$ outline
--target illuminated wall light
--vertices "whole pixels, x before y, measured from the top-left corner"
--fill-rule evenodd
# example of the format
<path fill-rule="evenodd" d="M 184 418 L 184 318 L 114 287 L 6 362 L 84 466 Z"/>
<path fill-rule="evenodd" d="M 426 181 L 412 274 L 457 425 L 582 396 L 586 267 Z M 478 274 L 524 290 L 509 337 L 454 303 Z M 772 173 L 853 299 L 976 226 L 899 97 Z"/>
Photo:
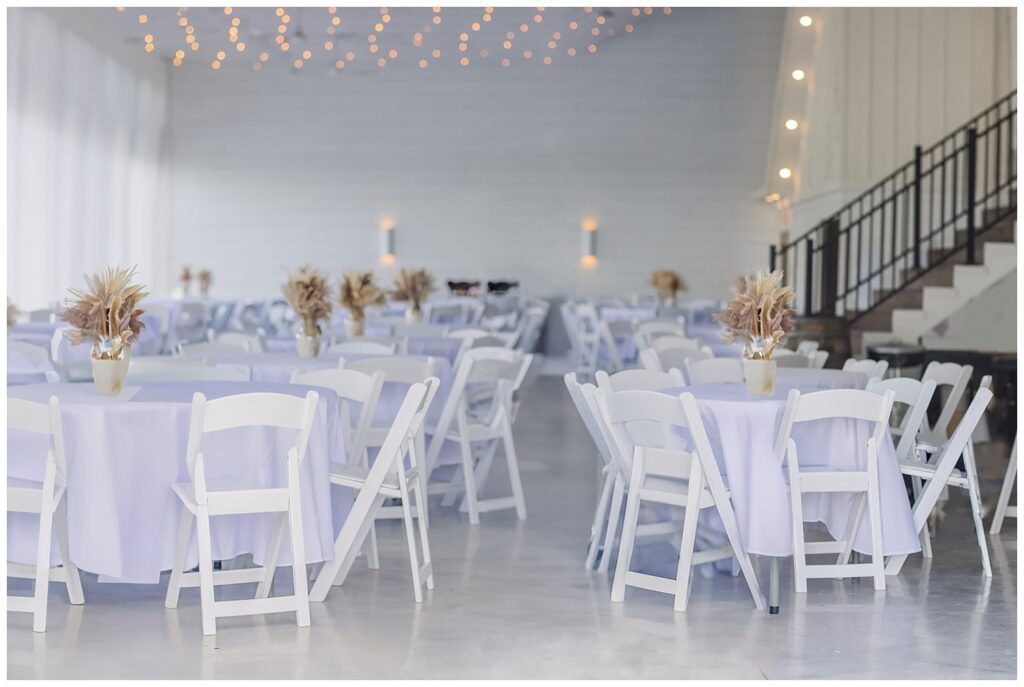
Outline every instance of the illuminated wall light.
<path fill-rule="evenodd" d="M 281 17 L 281 22 L 284 24 L 288 24 L 290 21 L 290 16 L 286 14 Z"/>
<path fill-rule="evenodd" d="M 383 24 L 378 22 L 374 26 L 375 31 L 379 33 L 383 31 L 385 29 L 384 28 Z"/>
<path fill-rule="evenodd" d="M 502 66 L 505 67 L 509 67 L 511 63 L 510 59 L 508 58 L 503 58 L 501 62 Z"/>
<path fill-rule="evenodd" d="M 223 11 L 225 15 L 231 15 L 233 11 L 234 10 L 230 7 L 225 7 Z"/>
<path fill-rule="evenodd" d="M 335 64 L 336 69 L 340 70 L 344 69 L 345 65 L 345 61 L 338 59 Z"/>
<path fill-rule="evenodd" d="M 597 258 L 597 220 L 590 218 L 582 220 L 581 227 L 581 264 L 586 267 L 592 267 L 596 266 Z"/>
<path fill-rule="evenodd" d="M 334 44 L 332 41 L 329 40 L 324 42 L 324 49 L 328 51 L 333 50 Z"/>
<path fill-rule="evenodd" d="M 776 193 L 772 193 L 767 195 L 766 195 L 764 199 L 766 203 L 770 203 L 777 202 L 781 198 L 780 194 Z"/>
<path fill-rule="evenodd" d="M 285 11 L 284 9 L 279 7 L 275 11 L 276 16 L 280 17 L 284 15 Z"/>
<path fill-rule="evenodd" d="M 664 7 L 662 12 L 666 15 L 670 15 L 672 12 L 672 8 L 670 7 Z"/>
<path fill-rule="evenodd" d="M 597 48 L 596 44 L 591 43 L 593 44 L 588 45 L 588 46 L 587 50 L 592 54 L 597 52 Z"/>
<path fill-rule="evenodd" d="M 377 63 L 378 67 L 379 67 L 383 68 L 386 64 L 387 63 L 386 59 L 382 58 L 378 58 Z"/>
<path fill-rule="evenodd" d="M 632 16 L 636 17 L 640 16 L 641 12 L 640 8 L 633 8 L 631 11 Z"/>
<path fill-rule="evenodd" d="M 191 45 L 191 50 L 196 51 L 200 50 L 199 49 L 199 43 L 197 42 L 193 42 L 189 45 Z"/>
<path fill-rule="evenodd" d="M 479 31 L 481 27 L 480 23 L 476 22 L 474 22 L 471 26 L 471 30 L 475 32 Z"/>
<path fill-rule="evenodd" d="M 332 25 L 336 26 L 340 25 L 341 21 L 340 17 L 334 16 L 331 21 Z"/>
<path fill-rule="evenodd" d="M 266 52 L 261 52 L 259 56 L 260 61 L 265 62 L 269 59 L 269 54 Z"/>
<path fill-rule="evenodd" d="M 785 122 L 786 129 L 790 130 L 794 130 L 798 128 L 798 121 L 794 119 L 790 119 Z"/>
<path fill-rule="evenodd" d="M 175 53 L 175 58 L 180 60 L 184 58 L 186 56 L 185 55 L 184 51 L 179 49 Z"/>
<path fill-rule="evenodd" d="M 435 48 L 431 53 L 432 57 L 436 59 L 440 57 L 442 53 L 440 49 Z"/>
<path fill-rule="evenodd" d="M 528 60 L 532 58 L 532 52 L 529 50 L 525 50 L 523 53 L 523 57 Z"/>
<path fill-rule="evenodd" d="M 375 44 L 371 44 L 369 47 L 370 52 L 374 54 L 378 52 L 378 46 Z"/>
<path fill-rule="evenodd" d="M 346 53 L 345 59 L 349 61 L 349 62 L 354 61 L 356 57 L 354 52 L 350 51 Z"/>
<path fill-rule="evenodd" d="M 224 51 L 220 51 L 216 52 L 217 60 L 224 60 L 226 56 Z"/>
<path fill-rule="evenodd" d="M 524 23 L 520 25 L 519 29 L 521 33 L 527 33 L 529 29 L 529 25 Z"/>
<path fill-rule="evenodd" d="M 560 32 L 556 31 L 552 34 L 552 38 L 555 40 L 560 40 L 562 36 Z"/>
<path fill-rule="evenodd" d="M 460 41 L 464 42 L 469 40 L 469 34 L 465 32 L 461 32 L 459 37 Z"/>
<path fill-rule="evenodd" d="M 391 59 L 395 59 L 398 55 L 398 51 L 395 49 L 390 49 L 388 53 L 388 57 Z"/>
<path fill-rule="evenodd" d="M 653 8 L 649 7 L 645 7 L 643 11 L 645 15 L 651 15 L 653 12 Z"/>
<path fill-rule="evenodd" d="M 570 57 L 575 56 L 577 52 L 575 48 L 568 48 L 567 53 Z"/>
<path fill-rule="evenodd" d="M 188 25 L 188 19 L 185 17 L 181 17 L 179 20 L 179 26 L 184 27 Z"/>
<path fill-rule="evenodd" d="M 808 15 L 804 15 L 799 18 L 799 22 L 801 26 L 806 27 L 810 27 L 813 23 L 813 19 Z"/>
<path fill-rule="evenodd" d="M 307 60 L 311 58 L 312 54 L 310 50 L 304 50 L 302 54 L 303 59 Z"/>
<path fill-rule="evenodd" d="M 465 67 L 469 65 L 469 61 L 468 57 L 462 57 L 460 60 L 460 64 Z"/>
<path fill-rule="evenodd" d="M 792 172 L 788 167 L 784 167 L 778 170 L 778 176 L 783 179 L 788 179 L 792 176 Z"/>
<path fill-rule="evenodd" d="M 804 71 L 800 69 L 794 69 L 791 75 L 793 79 L 799 81 L 803 80 L 806 75 Z"/>
<path fill-rule="evenodd" d="M 486 49 L 482 49 L 480 52 L 480 56 L 484 58 L 488 57 L 490 52 Z"/>
<path fill-rule="evenodd" d="M 149 53 L 153 52 L 155 46 L 151 43 L 147 43 L 145 46 L 145 50 L 148 54 Z"/>
<path fill-rule="evenodd" d="M 420 59 L 418 63 L 419 67 L 421 68 L 425 68 L 427 67 L 429 63 L 426 59 Z"/>
<path fill-rule="evenodd" d="M 290 44 L 286 41 L 281 44 L 282 51 L 288 51 L 290 47 Z"/>
<path fill-rule="evenodd" d="M 379 240 L 380 264 L 394 264 L 396 256 L 396 241 L 395 226 L 393 220 L 386 218 L 381 221 L 379 227 Z"/>
<path fill-rule="evenodd" d="M 631 24 L 625 24 L 625 29 L 627 33 L 632 33 L 635 27 Z"/>
<path fill-rule="evenodd" d="M 569 25 L 569 29 L 574 31 L 578 29 L 578 23 L 575 21 L 571 21 Z"/>
<path fill-rule="evenodd" d="M 221 62 L 218 60 L 214 60 L 211 64 L 212 69 L 217 70 L 221 67 Z"/>
<path fill-rule="evenodd" d="M 543 63 L 546 65 L 550 65 L 552 63 L 552 59 L 551 56 L 545 56 L 543 59 Z"/>
<path fill-rule="evenodd" d="M 138 23 L 142 24 L 146 24 L 148 20 L 148 18 L 146 14 L 140 14 L 138 17 Z"/>
<path fill-rule="evenodd" d="M 596 20 L 596 24 L 602 25 L 606 22 L 606 18 L 603 16 L 598 16 Z"/>
<path fill-rule="evenodd" d="M 296 69 L 301 69 L 303 65 L 304 64 L 302 59 L 298 59 L 294 60 L 293 65 Z"/>

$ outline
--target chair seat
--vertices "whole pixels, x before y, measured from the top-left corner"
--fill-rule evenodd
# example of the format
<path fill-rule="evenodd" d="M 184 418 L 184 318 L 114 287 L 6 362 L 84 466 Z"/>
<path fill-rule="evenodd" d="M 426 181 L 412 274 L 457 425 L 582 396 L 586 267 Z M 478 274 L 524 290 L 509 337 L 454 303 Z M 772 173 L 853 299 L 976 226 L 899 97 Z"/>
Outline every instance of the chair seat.
<path fill-rule="evenodd" d="M 42 483 L 32 480 L 8 476 L 8 485 L 7 499 L 9 512 L 16 512 L 39 513 L 42 505 L 43 487 Z M 53 504 L 55 509 L 60 502 L 66 487 L 62 485 L 56 485 L 54 492 Z"/>
<path fill-rule="evenodd" d="M 932 479 L 936 472 L 936 466 L 930 464 L 911 461 L 900 461 L 899 466 L 902 474 L 927 479 Z M 954 468 L 947 479 L 947 484 L 963 488 L 967 488 L 968 483 L 966 475 L 963 471 Z"/>
<path fill-rule="evenodd" d="M 41 482 L 27 479 L 12 477 L 8 476 L 7 481 L 7 486 L 10 488 L 31 489 L 42 490 L 43 486 Z"/>
<path fill-rule="evenodd" d="M 210 480 L 206 487 L 208 507 L 212 502 L 221 502 L 221 507 L 208 508 L 211 515 L 224 514 L 240 514 L 248 512 L 274 512 L 287 509 L 288 488 L 266 487 L 250 480 L 232 479 L 234 480 Z M 189 482 L 171 483 L 171 488 L 190 511 L 195 512 L 198 506 L 193 495 L 193 485 Z"/>
<path fill-rule="evenodd" d="M 330 483 L 360 490 L 366 483 L 369 473 L 369 469 L 355 466 L 331 464 L 329 477 Z M 381 491 L 389 495 L 400 496 L 397 474 L 388 474 L 385 479 Z"/>

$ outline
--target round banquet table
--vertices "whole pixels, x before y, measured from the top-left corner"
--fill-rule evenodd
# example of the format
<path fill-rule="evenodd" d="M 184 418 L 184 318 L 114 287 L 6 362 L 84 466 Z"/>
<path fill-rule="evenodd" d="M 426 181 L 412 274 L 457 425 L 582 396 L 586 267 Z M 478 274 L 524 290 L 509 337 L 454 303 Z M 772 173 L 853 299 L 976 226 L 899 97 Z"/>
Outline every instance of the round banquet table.
<path fill-rule="evenodd" d="M 744 346 L 743 342 L 725 343 L 721 338 L 722 327 L 717 323 L 713 322 L 709 324 L 692 324 L 688 322 L 686 327 L 688 336 L 698 339 L 712 350 L 715 357 L 730 357 L 734 358 L 742 356 Z"/>
<path fill-rule="evenodd" d="M 454 365 L 462 344 L 462 339 L 445 337 L 411 336 L 407 341 L 407 355 L 428 356 L 447 359 L 450 364 Z M 294 337 L 267 337 L 266 342 L 268 352 L 296 354 L 296 341 Z M 337 354 L 322 353 L 320 357 L 333 355 L 336 361 Z"/>
<path fill-rule="evenodd" d="M 239 393 L 274 392 L 303 397 L 311 386 L 217 382 L 163 382 L 129 386 L 117 397 L 98 396 L 91 384 L 56 384 L 9 387 L 8 396 L 45 403 L 52 394 L 60 399 L 67 465 L 67 494 L 70 558 L 83 570 L 99 574 L 101 581 L 158 584 L 161 571 L 171 568 L 181 505 L 169 485 L 189 481 L 185 458 L 193 392 L 202 392 L 210 399 Z M 351 506 L 351 490 L 331 490 L 328 478 L 329 462 L 346 460 L 338 418 L 338 399 L 330 390 L 317 388 L 320 398 L 306 454 L 300 470 L 304 537 L 307 563 L 332 559 L 334 538 Z M 267 487 L 285 485 L 287 476 L 286 454 L 297 438 L 294 430 L 248 427 L 206 434 L 203 443 L 208 479 L 247 479 Z M 249 552 L 257 564 L 261 563 L 270 541 L 273 519 L 267 514 L 213 517 L 213 558 L 224 561 Z M 41 481 L 48 438 L 8 429 L 8 476 Z M 8 515 L 8 561 L 34 563 L 39 517 L 12 513 Z M 194 534 L 186 569 L 198 563 Z M 290 548 L 285 541 L 280 566 L 290 563 Z M 51 558 L 54 565 L 59 561 L 55 541 Z"/>
<path fill-rule="evenodd" d="M 799 388 L 802 393 L 831 388 L 849 388 L 840 375 L 824 375 L 814 387 L 808 375 L 783 375 L 781 369 L 773 396 L 752 397 L 741 383 L 698 385 L 666 389 L 671 394 L 691 393 L 695 397 L 715 458 L 729 488 L 742 540 L 749 553 L 778 557 L 792 555 L 791 514 L 785 471 L 773 451 L 790 388 Z M 871 423 L 845 419 L 829 419 L 794 425 L 792 435 L 802 467 L 827 467 L 839 470 L 864 470 L 867 458 L 866 443 L 870 435 Z M 891 437 L 888 433 L 878 453 L 884 555 L 911 553 L 921 550 Z M 804 521 L 822 523 L 834 537 L 841 538 L 845 533 L 854 495 L 847 493 L 822 493 L 803 496 Z M 872 553 L 866 510 L 852 548 L 862 554 Z M 706 525 L 721 530 L 716 514 L 710 513 Z M 687 434 L 680 428 L 671 440 L 678 441 Z M 839 371 L 785 370 L 789 372 L 835 372 Z"/>

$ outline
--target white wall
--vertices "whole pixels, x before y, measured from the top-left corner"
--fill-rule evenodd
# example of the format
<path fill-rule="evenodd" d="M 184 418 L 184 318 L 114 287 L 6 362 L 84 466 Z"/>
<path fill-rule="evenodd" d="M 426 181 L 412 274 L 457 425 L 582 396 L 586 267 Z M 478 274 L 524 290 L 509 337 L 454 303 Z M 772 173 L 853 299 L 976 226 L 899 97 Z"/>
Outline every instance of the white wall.
<path fill-rule="evenodd" d="M 377 226 L 383 217 L 395 220 L 399 264 L 428 267 L 441 280 L 453 277 L 514 277 L 536 295 L 640 292 L 653 268 L 680 269 L 697 295 L 721 296 L 742 272 L 764 267 L 777 224 L 772 210 L 754 196 L 765 166 L 784 11 L 777 9 L 681 9 L 631 35 L 608 41 L 596 55 L 544 65 L 419 70 L 397 64 L 370 75 L 260 72 L 229 63 L 217 73 L 196 64 L 173 71 L 171 82 L 172 238 L 167 267 L 173 274 L 183 264 L 214 269 L 216 295 L 274 294 L 283 278 L 282 268 L 308 260 L 338 274 L 343 268 L 377 264 Z M 580 219 L 592 216 L 599 220 L 598 267 L 586 272 L 580 266 Z"/>

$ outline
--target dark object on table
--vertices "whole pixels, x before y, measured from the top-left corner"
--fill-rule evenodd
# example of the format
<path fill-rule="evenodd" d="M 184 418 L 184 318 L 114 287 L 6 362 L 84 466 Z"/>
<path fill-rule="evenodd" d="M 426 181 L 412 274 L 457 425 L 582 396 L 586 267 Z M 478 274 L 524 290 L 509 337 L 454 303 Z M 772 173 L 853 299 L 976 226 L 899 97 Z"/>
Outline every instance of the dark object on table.
<path fill-rule="evenodd" d="M 514 288 L 516 288 L 520 285 L 518 281 L 488 281 L 487 284 L 488 292 L 494 294 L 504 294 Z"/>
<path fill-rule="evenodd" d="M 923 347 L 898 343 L 887 343 L 867 347 L 867 357 L 874 360 L 884 360 L 889 363 L 888 370 L 893 374 L 889 376 L 920 378 L 923 372 L 924 351 Z"/>
<path fill-rule="evenodd" d="M 470 295 L 476 291 L 480 285 L 480 281 L 459 281 L 451 280 L 446 283 L 451 293 L 458 296 L 465 296 Z"/>

